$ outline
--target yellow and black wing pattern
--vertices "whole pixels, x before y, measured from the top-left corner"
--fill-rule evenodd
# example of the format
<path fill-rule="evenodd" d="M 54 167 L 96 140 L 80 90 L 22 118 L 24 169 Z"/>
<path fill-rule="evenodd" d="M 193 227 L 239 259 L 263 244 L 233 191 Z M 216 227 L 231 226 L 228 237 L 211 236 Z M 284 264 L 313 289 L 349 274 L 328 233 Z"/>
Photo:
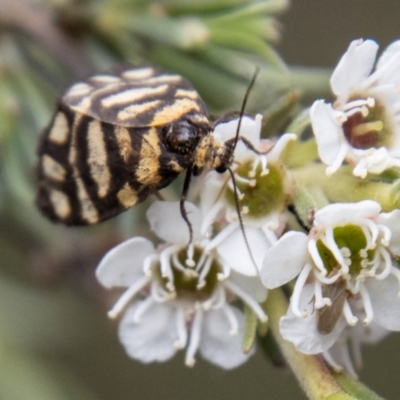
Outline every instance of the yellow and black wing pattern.
<path fill-rule="evenodd" d="M 43 135 L 39 148 L 39 161 L 38 172 L 39 184 L 37 204 L 41 211 L 52 220 L 69 225 L 79 225 L 94 224 L 116 215 L 142 201 L 150 194 L 170 184 L 180 172 L 193 164 L 194 150 L 201 139 L 211 132 L 205 105 L 190 83 L 179 75 L 167 73 L 155 67 L 126 67 L 107 74 L 97 75 L 71 86 L 60 100 L 53 119 Z"/>

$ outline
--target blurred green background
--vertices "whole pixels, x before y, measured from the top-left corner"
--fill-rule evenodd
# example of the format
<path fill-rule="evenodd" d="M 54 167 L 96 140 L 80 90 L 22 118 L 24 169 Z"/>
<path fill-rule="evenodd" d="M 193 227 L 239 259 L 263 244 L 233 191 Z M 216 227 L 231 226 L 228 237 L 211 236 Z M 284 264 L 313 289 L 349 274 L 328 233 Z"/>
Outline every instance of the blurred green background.
<path fill-rule="evenodd" d="M 96 68 L 104 68 L 119 60 L 150 61 L 184 74 L 192 81 L 207 101 L 212 112 L 239 107 L 244 90 L 256 64 L 264 68 L 250 105 L 253 110 L 264 111 L 293 84 L 304 90 L 303 104 L 327 93 L 327 71 L 333 68 L 351 40 L 358 38 L 376 39 L 382 48 L 400 36 L 400 2 L 393 0 L 303 0 L 293 1 L 287 12 L 278 15 L 281 37 L 276 49 L 288 66 L 314 67 L 310 72 L 302 67 L 292 81 L 286 79 L 279 60 L 269 47 L 261 47 L 255 42 L 249 55 L 240 47 L 232 53 L 228 44 L 231 25 L 221 28 L 223 21 L 217 21 L 214 40 L 215 46 L 186 53 L 185 44 L 174 42 L 179 35 L 160 41 L 156 31 L 138 33 L 129 19 L 123 21 L 108 11 L 98 20 L 95 35 L 87 34 L 74 55 L 63 60 L 63 45 L 50 52 L 32 44 L 32 36 L 16 28 L 5 10 L 11 0 L 0 0 L 0 177 L 0 400 L 55 400 L 196 399 L 305 399 L 289 370 L 273 367 L 263 354 L 258 353 L 244 366 L 227 373 L 199 360 L 194 369 L 185 368 L 181 354 L 165 364 L 143 365 L 127 358 L 117 339 L 116 324 L 107 320 L 106 311 L 114 299 L 98 286 L 93 277 L 93 270 L 105 251 L 124 237 L 146 231 L 142 218 L 147 204 L 141 205 L 114 221 L 107 222 L 98 227 L 68 228 L 53 226 L 42 218 L 33 206 L 35 151 L 37 136 L 51 116 L 51 107 L 56 97 L 78 76 Z M 393 334 L 380 345 L 364 348 L 365 367 L 360 373 L 361 380 L 386 399 L 399 399 L 400 335 Z M 78 40 L 85 22 L 96 14 L 96 6 L 86 8 L 85 1 L 55 1 L 49 3 L 58 10 L 53 20 L 61 24 L 72 40 Z M 165 2 L 180 5 L 176 15 L 190 15 L 196 4 L 222 5 L 227 8 L 251 2 L 247 1 L 193 1 L 189 12 L 182 5 L 191 4 L 190 0 Z M 57 43 L 53 34 L 35 20 L 35 14 L 29 12 L 19 18 L 27 25 L 34 24 L 33 31 L 53 38 L 48 44 Z M 161 2 L 137 1 L 131 2 L 159 13 Z M 270 28 L 263 38 L 274 42 L 275 24 L 268 26 L 268 15 L 261 22 Z M 232 62 L 224 73 L 219 52 Z M 91 3 L 112 9 L 113 1 L 100 1 Z M 11 1 L 30 8 L 34 1 Z M 318 82 L 315 89 L 310 81 L 313 71 Z M 128 35 L 133 32 L 141 38 L 135 43 Z M 91 48 L 90 61 L 86 64 L 87 48 Z M 116 52 L 115 41 L 121 45 Z M 212 82 L 220 82 L 214 89 Z"/>

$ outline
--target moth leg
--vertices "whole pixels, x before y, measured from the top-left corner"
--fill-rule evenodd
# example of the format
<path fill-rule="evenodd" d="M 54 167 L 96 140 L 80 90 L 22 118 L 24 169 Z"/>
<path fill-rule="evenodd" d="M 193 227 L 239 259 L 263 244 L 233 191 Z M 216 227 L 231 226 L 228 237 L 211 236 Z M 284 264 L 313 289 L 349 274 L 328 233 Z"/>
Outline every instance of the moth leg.
<path fill-rule="evenodd" d="M 159 192 L 161 191 L 157 191 L 153 193 L 156 198 L 161 201 L 165 201 L 166 200 L 164 196 Z"/>

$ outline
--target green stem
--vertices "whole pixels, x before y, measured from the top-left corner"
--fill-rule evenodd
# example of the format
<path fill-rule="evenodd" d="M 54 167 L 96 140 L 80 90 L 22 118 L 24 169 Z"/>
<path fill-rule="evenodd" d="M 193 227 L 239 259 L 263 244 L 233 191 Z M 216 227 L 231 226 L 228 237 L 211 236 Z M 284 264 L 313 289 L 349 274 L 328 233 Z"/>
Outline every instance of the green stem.
<path fill-rule="evenodd" d="M 316 356 L 306 355 L 298 352 L 292 344 L 284 339 L 280 334 L 279 325 L 280 318 L 287 312 L 288 302 L 281 290 L 276 289 L 269 292 L 266 308 L 269 318 L 269 325 L 274 336 L 285 358 L 295 375 L 304 391 L 311 400 L 345 400 L 356 399 L 344 392 L 337 383 L 320 356 Z"/>
<path fill-rule="evenodd" d="M 381 204 L 383 212 L 388 212 L 400 206 L 399 191 L 397 182 L 391 183 L 358 178 L 352 175 L 353 166 L 345 166 L 328 178 L 325 173 L 326 165 L 313 163 L 305 167 L 291 171 L 296 181 L 300 184 L 308 184 L 311 186 L 320 186 L 330 202 L 357 202 L 368 199 L 376 201 Z"/>
<path fill-rule="evenodd" d="M 282 155 L 282 159 L 284 164 L 289 168 L 297 168 L 307 164 L 317 159 L 318 155 L 317 147 L 314 137 L 306 141 L 291 141 L 286 147 Z M 293 131 L 289 130 L 287 131 L 291 133 Z"/>
<path fill-rule="evenodd" d="M 315 97 L 318 96 L 330 95 L 331 91 L 329 82 L 332 70 L 327 68 L 306 67 L 296 66 L 292 66 L 289 68 L 290 74 L 289 78 L 290 82 L 290 87 L 302 90 L 304 95 Z"/>
<path fill-rule="evenodd" d="M 384 400 L 382 397 L 373 392 L 367 387 L 357 380 L 345 374 L 341 373 L 333 373 L 333 375 L 341 387 L 349 393 L 358 398 L 365 400 Z"/>

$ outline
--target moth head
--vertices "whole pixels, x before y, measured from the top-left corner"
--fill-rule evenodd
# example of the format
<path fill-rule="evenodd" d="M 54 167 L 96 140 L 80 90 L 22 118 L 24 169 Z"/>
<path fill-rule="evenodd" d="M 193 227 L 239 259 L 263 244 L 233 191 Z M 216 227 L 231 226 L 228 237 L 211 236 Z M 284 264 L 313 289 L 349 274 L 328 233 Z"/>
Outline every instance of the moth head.
<path fill-rule="evenodd" d="M 189 154 L 193 152 L 198 144 L 200 139 L 203 135 L 202 130 L 197 126 L 192 125 L 189 121 L 181 120 L 172 123 L 165 128 L 164 133 L 165 143 L 169 151 L 180 154 Z"/>

